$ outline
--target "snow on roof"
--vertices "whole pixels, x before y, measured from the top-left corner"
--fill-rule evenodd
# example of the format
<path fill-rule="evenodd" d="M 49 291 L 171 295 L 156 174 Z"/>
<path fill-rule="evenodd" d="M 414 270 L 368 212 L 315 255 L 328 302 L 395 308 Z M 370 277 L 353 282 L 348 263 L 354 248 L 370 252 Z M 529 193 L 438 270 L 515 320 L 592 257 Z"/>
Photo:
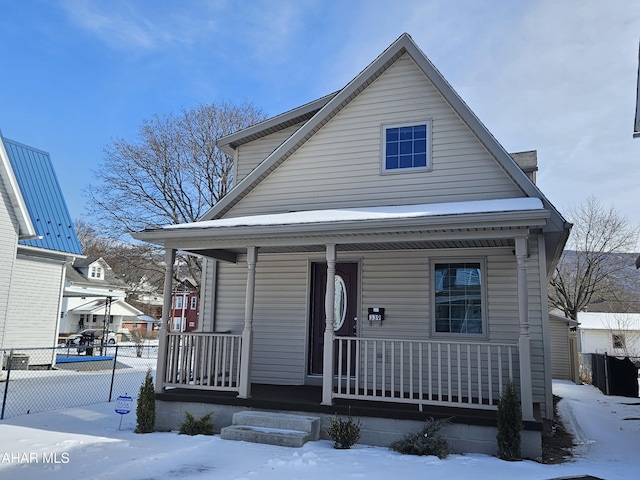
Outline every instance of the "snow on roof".
<path fill-rule="evenodd" d="M 259 226 L 358 221 L 393 219 L 402 219 L 450 215 L 540 210 L 544 208 L 540 198 L 517 198 L 463 202 L 373 207 L 335 209 L 304 211 L 238 217 L 165 226 L 164 229 L 213 228 L 244 226 Z"/>
<path fill-rule="evenodd" d="M 636 313 L 613 313 L 591 312 L 579 312 L 578 315 L 579 328 L 593 330 L 640 330 L 640 314 Z"/>

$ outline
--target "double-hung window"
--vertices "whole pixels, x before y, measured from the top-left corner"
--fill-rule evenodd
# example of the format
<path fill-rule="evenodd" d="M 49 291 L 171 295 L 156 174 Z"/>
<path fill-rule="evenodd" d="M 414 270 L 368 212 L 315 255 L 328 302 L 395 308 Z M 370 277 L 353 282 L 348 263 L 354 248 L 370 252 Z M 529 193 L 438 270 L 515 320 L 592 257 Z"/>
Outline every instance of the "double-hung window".
<path fill-rule="evenodd" d="M 483 261 L 466 261 L 437 261 L 432 263 L 432 275 L 433 287 L 432 291 L 433 317 L 433 330 L 435 334 L 470 334 L 481 335 L 485 334 L 485 308 L 484 275 L 485 269 Z"/>
<path fill-rule="evenodd" d="M 404 172 L 417 169 L 431 169 L 431 120 L 408 124 L 388 125 L 382 125 L 383 144 L 382 167 L 383 172 L 391 173 Z"/>

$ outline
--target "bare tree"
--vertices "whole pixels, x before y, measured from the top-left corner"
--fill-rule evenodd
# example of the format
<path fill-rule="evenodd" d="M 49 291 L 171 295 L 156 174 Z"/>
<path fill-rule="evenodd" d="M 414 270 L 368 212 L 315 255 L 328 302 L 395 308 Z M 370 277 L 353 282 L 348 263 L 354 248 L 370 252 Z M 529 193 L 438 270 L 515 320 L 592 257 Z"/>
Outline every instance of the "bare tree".
<path fill-rule="evenodd" d="M 179 116 L 170 115 L 156 116 L 144 122 L 140 128 L 137 140 L 133 142 L 122 139 L 116 139 L 104 149 L 105 156 L 104 161 L 94 173 L 99 183 L 88 187 L 85 192 L 89 202 L 89 212 L 109 235 L 117 237 L 151 226 L 192 222 L 197 220 L 229 191 L 233 178 L 233 159 L 216 146 L 217 139 L 263 120 L 265 116 L 261 110 L 246 102 L 238 105 L 222 102 L 208 105 L 201 105 L 189 110 L 183 110 Z M 189 275 L 199 282 L 199 261 L 193 257 L 189 257 L 186 262 Z"/>
<path fill-rule="evenodd" d="M 134 296 L 142 288 L 157 290 L 161 288 L 164 277 L 164 269 L 162 265 L 163 257 L 151 245 L 141 244 L 129 244 L 101 234 L 97 228 L 84 221 L 75 221 L 74 226 L 83 252 L 87 257 L 103 258 L 117 276 L 127 284 L 127 293 L 128 297 Z"/>
<path fill-rule="evenodd" d="M 570 210 L 569 215 L 574 225 L 567 245 L 550 281 L 549 296 L 550 305 L 563 311 L 567 317 L 577 320 L 577 314 L 593 301 L 611 301 L 615 299 L 617 287 L 615 280 L 616 274 L 628 268 L 628 255 L 620 255 L 633 251 L 637 244 L 639 232 L 638 227 L 632 225 L 612 207 L 608 208 L 604 207 L 592 196 L 585 204 Z"/>
<path fill-rule="evenodd" d="M 249 103 L 238 105 L 227 103 L 201 105 L 189 110 L 183 110 L 179 116 L 170 115 L 156 116 L 143 122 L 140 128 L 137 141 L 132 142 L 122 139 L 116 139 L 104 149 L 105 160 L 94 173 L 100 183 L 96 185 L 90 185 L 86 192 L 89 199 L 89 211 L 108 231 L 122 234 L 141 230 L 151 225 L 172 224 L 195 221 L 227 193 L 233 178 L 233 159 L 216 147 L 216 139 L 263 120 L 265 114 Z"/>
<path fill-rule="evenodd" d="M 612 354 L 617 355 L 621 355 L 627 357 L 638 357 L 640 344 L 640 332 L 636 321 L 634 321 L 632 315 L 625 313 L 614 313 L 605 324 L 609 334 L 611 335 Z"/>

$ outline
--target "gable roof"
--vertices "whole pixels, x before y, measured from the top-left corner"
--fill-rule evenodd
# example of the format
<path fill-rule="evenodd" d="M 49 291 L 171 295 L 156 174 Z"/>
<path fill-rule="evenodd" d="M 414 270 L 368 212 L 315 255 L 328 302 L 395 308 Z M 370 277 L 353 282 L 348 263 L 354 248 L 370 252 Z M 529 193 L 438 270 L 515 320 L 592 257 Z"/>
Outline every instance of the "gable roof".
<path fill-rule="evenodd" d="M 118 277 L 107 263 L 102 257 L 90 257 L 88 258 L 80 258 L 76 259 L 71 267 L 66 269 L 66 278 L 69 283 L 73 285 L 83 285 L 95 288 L 115 288 L 125 291 L 127 284 Z M 89 278 L 81 272 L 81 269 L 88 267 L 96 262 L 101 264 L 104 268 L 103 274 L 103 278 Z"/>
<path fill-rule="evenodd" d="M 295 125 L 308 121 L 339 92 L 335 92 L 321 98 L 303 105 L 296 108 L 234 133 L 221 138 L 216 142 L 217 146 L 228 154 L 232 156 L 235 149 L 242 145 L 289 127 Z"/>
<path fill-rule="evenodd" d="M 0 182 L 5 188 L 18 223 L 18 235 L 20 239 L 31 239 L 39 237 L 32 223 L 23 197 L 4 145 L 2 134 L 0 131 Z"/>
<path fill-rule="evenodd" d="M 404 33 L 378 57 L 340 91 L 283 114 L 285 118 L 302 118 L 302 113 L 311 114 L 314 108 L 320 107 L 315 114 L 234 187 L 227 195 L 202 216 L 201 220 L 220 219 L 257 186 L 266 177 L 297 150 L 324 125 L 328 122 L 401 57 L 407 53 L 417 66 L 465 123 L 471 131 L 526 196 L 540 198 L 550 215 L 545 231 L 548 266 L 555 265 L 559 258 L 566 242 L 571 226 L 518 165 L 476 116 L 426 56 L 418 47 L 407 33 Z M 241 144 L 271 133 L 280 125 L 284 126 L 282 115 L 218 140 L 218 145 L 223 149 L 236 148 Z"/>
<path fill-rule="evenodd" d="M 408 54 L 423 73 L 428 78 L 443 97 L 463 120 L 479 140 L 496 159 L 500 165 L 526 195 L 543 199 L 546 208 L 551 208 L 558 218 L 554 218 L 557 227 L 562 228 L 566 223 L 556 210 L 475 115 L 442 75 L 413 41 L 408 34 L 404 33 L 389 47 L 340 91 L 299 108 L 324 104 L 303 126 L 284 142 L 220 201 L 202 216 L 201 220 L 209 220 L 219 218 L 223 216 L 278 166 L 291 155 L 315 133 L 403 55 Z M 218 140 L 219 147 L 236 147 L 258 137 L 256 130 L 263 126 L 264 135 L 269 134 L 277 121 L 279 116 Z M 298 113 L 297 108 L 287 113 L 292 117 Z"/>
<path fill-rule="evenodd" d="M 19 243 L 26 246 L 67 253 L 82 255 L 82 250 L 76 235 L 71 218 L 48 153 L 5 138 L 0 137 L 13 171 L 31 221 L 37 235 L 35 239 L 21 239 Z"/>

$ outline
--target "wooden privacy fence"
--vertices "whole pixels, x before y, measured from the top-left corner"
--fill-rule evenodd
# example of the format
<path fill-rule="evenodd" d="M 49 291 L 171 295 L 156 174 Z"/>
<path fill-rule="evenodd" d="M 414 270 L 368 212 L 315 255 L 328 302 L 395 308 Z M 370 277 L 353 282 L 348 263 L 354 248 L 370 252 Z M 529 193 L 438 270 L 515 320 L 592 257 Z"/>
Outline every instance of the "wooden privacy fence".
<path fill-rule="evenodd" d="M 404 403 L 442 405 L 482 409 L 497 409 L 497 403 L 509 379 L 519 380 L 513 373 L 518 371 L 518 346 L 509 344 L 424 341 L 338 337 L 336 341 L 335 353 L 338 365 L 337 380 L 333 394 L 333 398 L 346 398 Z"/>
<path fill-rule="evenodd" d="M 186 388 L 228 391 L 238 391 L 240 382 L 241 335 L 214 333 L 168 333 L 166 372 L 164 382 L 165 386 Z"/>

